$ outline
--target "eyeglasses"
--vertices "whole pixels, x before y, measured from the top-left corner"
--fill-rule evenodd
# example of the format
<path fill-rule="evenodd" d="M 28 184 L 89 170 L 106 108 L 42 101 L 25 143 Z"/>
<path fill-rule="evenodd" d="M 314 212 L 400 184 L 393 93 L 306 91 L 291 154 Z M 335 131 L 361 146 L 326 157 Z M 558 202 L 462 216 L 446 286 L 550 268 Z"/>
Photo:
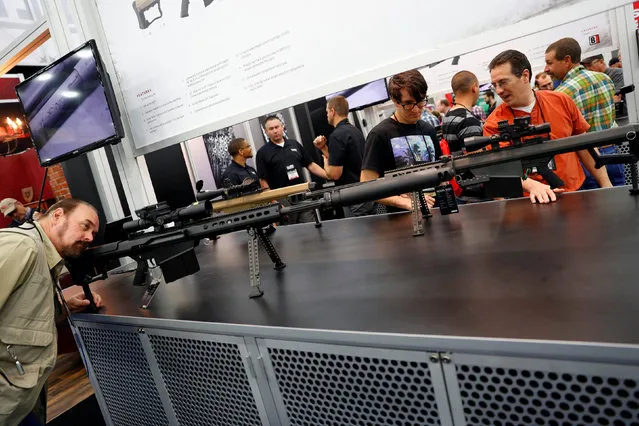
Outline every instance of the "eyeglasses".
<path fill-rule="evenodd" d="M 420 109 L 423 109 L 426 103 L 425 99 L 424 101 L 407 103 L 399 103 L 399 105 L 401 105 L 405 111 L 412 111 L 416 106 Z"/>
<path fill-rule="evenodd" d="M 512 81 L 513 80 L 509 78 L 507 79 L 503 79 L 499 81 L 491 83 L 491 89 L 495 90 L 496 89 L 500 87 L 504 88 L 509 85 Z"/>

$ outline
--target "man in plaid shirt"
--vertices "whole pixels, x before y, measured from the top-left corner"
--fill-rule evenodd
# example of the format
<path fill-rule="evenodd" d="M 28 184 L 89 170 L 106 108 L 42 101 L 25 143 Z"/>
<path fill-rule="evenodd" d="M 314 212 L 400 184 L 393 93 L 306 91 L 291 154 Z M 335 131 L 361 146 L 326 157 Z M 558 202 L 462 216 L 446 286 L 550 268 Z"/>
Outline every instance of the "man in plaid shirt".
<path fill-rule="evenodd" d="M 581 58 L 581 49 L 578 42 L 571 38 L 563 38 L 553 43 L 546 49 L 545 56 L 546 66 L 544 71 L 562 83 L 554 90 L 564 93 L 571 97 L 590 126 L 590 131 L 597 131 L 610 128 L 615 126 L 614 84 L 611 78 L 605 74 L 588 71 L 580 64 Z M 614 165 L 608 169 L 602 167 L 598 171 L 594 167 L 594 159 L 588 154 L 587 150 L 577 152 L 586 172 L 586 180 L 581 189 L 590 189 L 600 187 L 612 187 L 611 179 L 618 183 L 620 178 L 623 186 L 623 170 L 621 165 Z M 616 147 L 612 145 L 598 149 L 601 154 L 616 153 Z"/>
<path fill-rule="evenodd" d="M 441 124 L 438 118 L 436 117 L 429 111 L 425 107 L 420 118 L 424 121 L 429 124 L 434 128 L 440 127 L 442 125 Z"/>

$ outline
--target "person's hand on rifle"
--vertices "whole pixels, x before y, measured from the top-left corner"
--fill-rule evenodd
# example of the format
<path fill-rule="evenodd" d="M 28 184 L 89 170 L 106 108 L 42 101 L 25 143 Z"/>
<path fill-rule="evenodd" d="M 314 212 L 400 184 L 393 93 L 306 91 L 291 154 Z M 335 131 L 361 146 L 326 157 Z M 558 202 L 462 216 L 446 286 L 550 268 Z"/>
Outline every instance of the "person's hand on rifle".
<path fill-rule="evenodd" d="M 83 293 L 79 293 L 66 299 L 67 305 L 72 312 L 78 312 L 82 311 L 87 308 L 90 304 L 90 302 Z M 92 292 L 94 301 L 97 308 L 103 307 L 103 303 L 100 295 L 96 292 Z"/>
<path fill-rule="evenodd" d="M 430 195 L 426 194 L 424 196 L 426 202 L 429 209 L 432 209 L 434 206 L 436 201 L 435 198 Z"/>
<path fill-rule="evenodd" d="M 411 194 L 401 194 L 400 197 L 406 200 L 407 203 L 406 203 L 404 208 L 407 210 L 412 211 L 412 199 Z M 429 209 L 433 208 L 435 204 L 435 198 L 430 195 L 426 194 L 423 195 Z"/>
<path fill-rule="evenodd" d="M 548 185 L 542 183 L 532 179 L 522 180 L 522 187 L 524 191 L 529 193 L 529 196 L 531 203 L 540 203 L 544 204 L 546 203 L 555 202 L 557 198 L 556 194 L 564 192 L 564 189 L 558 188 L 553 189 Z"/>

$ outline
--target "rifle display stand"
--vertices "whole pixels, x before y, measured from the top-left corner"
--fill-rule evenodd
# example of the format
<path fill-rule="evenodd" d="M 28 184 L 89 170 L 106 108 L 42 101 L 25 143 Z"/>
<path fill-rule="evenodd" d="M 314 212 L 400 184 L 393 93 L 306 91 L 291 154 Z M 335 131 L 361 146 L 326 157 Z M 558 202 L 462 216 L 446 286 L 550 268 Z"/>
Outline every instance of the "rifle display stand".
<path fill-rule="evenodd" d="M 264 292 L 261 288 L 260 284 L 259 250 L 259 242 L 261 242 L 274 265 L 274 269 L 278 271 L 283 269 L 287 266 L 281 259 L 274 246 L 262 228 L 248 228 L 248 237 L 249 275 L 251 290 L 249 294 L 249 298 L 256 298 L 262 296 Z"/>
<path fill-rule="evenodd" d="M 153 298 L 162 280 L 162 273 L 160 267 L 152 261 L 141 258 L 137 259 L 138 265 L 137 265 L 133 283 L 136 286 L 146 286 L 146 290 L 141 300 L 140 305 L 140 309 L 148 309 Z"/>
<path fill-rule="evenodd" d="M 281 259 L 275 248 L 263 229 L 261 228 L 254 228 L 256 233 L 259 240 L 262 244 L 265 250 L 274 264 L 274 269 L 279 271 L 283 269 L 287 266 Z"/>
<path fill-rule="evenodd" d="M 258 237 L 258 231 L 254 228 L 248 228 L 248 234 L 249 238 L 248 243 L 249 271 L 249 275 L 251 290 L 248 297 L 253 298 L 262 296 L 264 293 L 260 286 L 259 256 Z"/>
<path fill-rule="evenodd" d="M 426 219 L 433 217 L 425 201 L 424 196 L 420 191 L 411 192 L 412 212 L 413 232 L 413 236 L 419 236 L 424 235 L 424 219 Z"/>
<path fill-rule="evenodd" d="M 140 307 L 143 309 L 148 309 L 153 297 L 159 286 L 161 282 L 159 279 L 153 279 L 148 286 L 142 298 Z"/>
<path fill-rule="evenodd" d="M 319 209 L 314 209 L 313 212 L 315 220 L 315 228 L 319 228 L 322 227 L 322 222 L 321 222 Z"/>

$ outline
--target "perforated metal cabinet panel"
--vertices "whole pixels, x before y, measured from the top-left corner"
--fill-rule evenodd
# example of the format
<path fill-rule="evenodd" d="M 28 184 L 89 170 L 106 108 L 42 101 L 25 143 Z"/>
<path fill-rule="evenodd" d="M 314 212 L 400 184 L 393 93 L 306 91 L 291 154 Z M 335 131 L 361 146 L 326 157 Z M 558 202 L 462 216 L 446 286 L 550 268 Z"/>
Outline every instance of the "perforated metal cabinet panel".
<path fill-rule="evenodd" d="M 637 167 L 637 165 L 633 164 L 634 165 L 625 164 L 624 167 L 624 172 L 625 184 L 627 185 L 631 185 L 632 181 L 631 175 L 631 171 L 632 167 Z M 619 154 L 627 154 L 630 152 L 628 143 L 622 143 L 624 144 L 617 145 L 617 150 Z"/>
<path fill-rule="evenodd" d="M 311 426 L 322 425 L 452 425 L 440 364 L 431 362 L 428 353 L 407 351 L 257 339 L 278 410 L 283 424 Z"/>
<path fill-rule="evenodd" d="M 168 421 L 153 378 L 136 328 L 104 325 L 90 326 L 82 324 L 78 328 L 102 395 L 112 421 L 115 426 L 126 425 L 138 426 L 147 425 L 169 425 Z"/>
<path fill-rule="evenodd" d="M 242 338 L 192 333 L 147 329 L 147 334 L 150 340 L 157 363 L 178 421 L 182 425 L 196 425 L 243 426 L 269 424 L 255 379 L 252 375 L 253 365 L 249 366 L 248 354 Z"/>
<path fill-rule="evenodd" d="M 518 425 L 639 425 L 639 367 L 589 363 L 503 357 L 495 357 L 461 354 L 452 354 L 452 364 L 444 365 L 444 369 L 455 425 L 488 425 L 495 426 Z"/>

